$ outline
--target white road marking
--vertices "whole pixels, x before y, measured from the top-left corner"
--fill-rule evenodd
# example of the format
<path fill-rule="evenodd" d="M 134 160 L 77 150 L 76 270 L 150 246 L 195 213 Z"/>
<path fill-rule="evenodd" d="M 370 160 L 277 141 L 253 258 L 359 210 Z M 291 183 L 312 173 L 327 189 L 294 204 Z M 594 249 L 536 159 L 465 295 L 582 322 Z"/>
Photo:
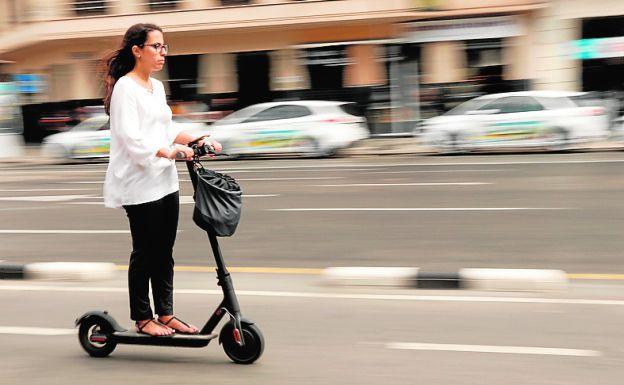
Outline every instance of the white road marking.
<path fill-rule="evenodd" d="M 280 169 L 274 170 L 258 170 L 236 169 L 215 169 L 215 171 L 223 173 L 256 173 L 279 172 L 285 172 L 289 173 L 300 172 L 331 172 L 354 171 L 374 171 L 379 169 L 377 168 L 342 168 L 334 170 L 328 169 L 317 169 L 319 170 L 311 169 L 288 169 L 284 170 Z M 185 172 L 188 170 L 179 170 L 180 173 Z"/>
<path fill-rule="evenodd" d="M 433 212 L 456 211 L 518 211 L 549 210 L 571 210 L 574 208 L 550 208 L 528 207 L 465 207 L 467 208 L 459 207 L 421 208 L 365 208 L 299 208 L 277 209 L 267 209 L 267 211 L 291 211 L 295 212 L 304 211 L 416 211 Z"/>
<path fill-rule="evenodd" d="M 0 230 L 0 234 L 126 234 L 131 232 L 128 230 L 60 230 L 56 229 L 54 230 L 50 229 L 34 230 L 27 230 L 23 229 L 19 230 L 10 230 Z"/>
<path fill-rule="evenodd" d="M 236 178 L 237 181 L 278 181 L 299 180 L 326 180 L 345 179 L 345 177 L 293 177 L 289 178 Z M 179 179 L 180 182 L 191 182 L 191 179 Z"/>
<path fill-rule="evenodd" d="M 0 192 L 31 192 L 50 191 L 86 191 L 95 190 L 92 188 L 51 188 L 47 189 L 40 188 L 36 189 L 0 189 Z"/>
<path fill-rule="evenodd" d="M 76 329 L 47 328 L 29 327 L 16 327 L 0 326 L 0 334 L 26 335 L 49 336 L 70 335 L 78 333 Z"/>
<path fill-rule="evenodd" d="M 254 198 L 273 197 L 277 197 L 281 194 L 243 194 L 242 197 L 245 198 Z M 64 203 L 70 205 L 97 205 L 104 206 L 103 201 L 99 201 L 91 202 L 70 202 Z M 180 204 L 194 204 L 194 200 L 193 200 L 192 196 L 180 196 Z"/>
<path fill-rule="evenodd" d="M 465 186 L 486 185 L 490 185 L 494 183 L 480 182 L 419 182 L 417 183 L 367 183 L 345 184 L 330 184 L 314 185 L 314 187 L 372 187 L 395 186 L 450 186 L 448 185 L 457 186 Z"/>
<path fill-rule="evenodd" d="M 33 196 L 11 197 L 0 197 L 0 201 L 21 201 L 44 202 L 60 202 L 74 200 L 79 199 L 92 198 L 92 195 L 52 195 L 48 196 Z"/>
<path fill-rule="evenodd" d="M 242 197 L 245 198 L 252 198 L 271 197 L 276 197 L 281 195 L 279 194 L 243 194 Z M 195 203 L 192 196 L 180 196 L 180 204 L 193 204 Z"/>
<path fill-rule="evenodd" d="M 624 306 L 624 300 L 571 299 L 559 298 L 515 297 L 480 296 L 445 296 L 398 294 L 357 294 L 310 292 L 261 291 L 237 290 L 237 295 L 245 296 L 326 299 L 371 300 L 381 300 L 386 301 L 390 300 L 403 301 L 426 302 L 508 303 L 527 304 L 554 304 L 577 305 L 610 306 Z M 90 287 L 80 286 L 30 285 L 4 285 L 0 284 L 0 291 L 30 291 L 37 292 L 41 291 L 68 292 L 72 293 L 81 292 L 90 293 L 94 292 L 103 293 L 116 293 L 127 294 L 127 287 Z M 188 295 L 212 295 L 223 296 L 222 290 L 193 289 L 175 289 L 175 294 Z"/>
<path fill-rule="evenodd" d="M 326 180 L 345 179 L 345 177 L 289 177 L 285 177 L 283 178 L 237 178 L 237 181 L 276 181 L 297 180 Z"/>
<path fill-rule="evenodd" d="M 539 355 L 571 356 L 584 357 L 594 357 L 601 356 L 601 352 L 593 350 L 558 348 L 530 347 L 512 346 L 469 345 L 451 344 L 418 343 L 394 342 L 385 344 L 386 348 L 390 349 L 405 350 L 447 351 L 487 353 L 512 354 Z"/>
<path fill-rule="evenodd" d="M 11 211 L 30 210 L 36 210 L 51 209 L 59 207 L 57 205 L 53 206 L 47 205 L 49 206 L 40 206 L 34 207 L 30 206 L 26 207 L 14 207 L 4 208 L 0 208 L 0 211 Z"/>
<path fill-rule="evenodd" d="M 12 171 L 13 173 L 20 174 L 33 174 L 44 173 L 48 174 L 55 173 L 62 173 L 60 174 L 67 173 L 106 173 L 107 169 L 97 170 L 82 170 L 60 169 L 46 169 L 44 170 L 30 170 Z"/>
<path fill-rule="evenodd" d="M 282 169 L 315 168 L 323 169 L 328 168 L 347 168 L 361 167 L 366 168 L 420 166 L 461 166 L 484 165 L 520 165 L 543 164 L 581 164 L 604 163 L 624 163 L 624 159 L 603 159 L 601 160 L 561 160 L 539 161 L 495 161 L 457 162 L 405 163 L 385 164 L 381 163 L 371 164 L 355 164 L 351 163 L 347 164 L 326 164 L 304 165 L 276 166 L 263 166 L 245 167 L 245 169 L 250 170 Z M 228 171 L 227 167 L 220 170 Z M 240 170 L 240 167 L 235 168 Z"/>
<path fill-rule="evenodd" d="M 460 169 L 454 169 L 452 170 L 417 170 L 395 171 L 379 171 L 369 172 L 372 174 L 392 174 L 415 173 L 444 173 L 465 172 L 499 172 L 508 171 L 510 170 L 500 169 L 468 169 L 464 170 Z"/>
<path fill-rule="evenodd" d="M 104 180 L 99 180 L 97 181 L 80 181 L 62 182 L 55 182 L 53 183 L 71 184 L 103 184 L 104 182 Z"/>

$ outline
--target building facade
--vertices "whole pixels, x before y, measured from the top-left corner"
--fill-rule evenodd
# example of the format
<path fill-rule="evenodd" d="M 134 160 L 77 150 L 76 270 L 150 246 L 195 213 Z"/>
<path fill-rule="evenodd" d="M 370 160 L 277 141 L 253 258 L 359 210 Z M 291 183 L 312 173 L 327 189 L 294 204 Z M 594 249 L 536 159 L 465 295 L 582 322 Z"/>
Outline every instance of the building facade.
<path fill-rule="evenodd" d="M 564 87 L 573 84 L 567 60 L 547 58 L 549 39 L 569 39 L 568 26 L 576 26 L 575 21 L 555 25 L 563 5 L 546 1 L 528 0 L 178 0 L 159 1 L 137 0 L 68 1 L 64 0 L 0 0 L 0 72 L 22 83 L 23 103 L 29 104 L 80 101 L 95 103 L 101 98 L 102 90 L 97 71 L 99 59 L 118 45 L 125 30 L 134 23 L 149 22 L 162 26 L 170 49 L 166 69 L 157 75 L 166 85 L 171 100 L 204 100 L 216 109 L 215 100 L 235 100 L 235 108 L 268 100 L 296 98 L 325 98 L 357 101 L 369 110 L 375 132 L 392 134 L 408 131 L 413 122 L 424 117 L 420 107 L 437 113 L 472 95 L 506 89 Z M 554 68 L 559 72 L 554 80 L 549 72 Z"/>

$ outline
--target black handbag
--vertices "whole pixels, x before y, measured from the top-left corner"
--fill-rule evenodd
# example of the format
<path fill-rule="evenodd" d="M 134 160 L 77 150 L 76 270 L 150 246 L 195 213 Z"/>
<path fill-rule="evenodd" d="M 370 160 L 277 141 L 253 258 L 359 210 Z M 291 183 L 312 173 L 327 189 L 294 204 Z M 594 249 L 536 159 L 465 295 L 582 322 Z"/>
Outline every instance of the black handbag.
<path fill-rule="evenodd" d="M 242 205 L 242 190 L 236 180 L 228 175 L 223 174 L 199 167 L 193 171 L 196 177 L 195 192 L 194 196 L 195 202 L 193 217 L 194 223 L 201 228 L 218 236 L 224 237 L 233 235 L 240 220 Z"/>

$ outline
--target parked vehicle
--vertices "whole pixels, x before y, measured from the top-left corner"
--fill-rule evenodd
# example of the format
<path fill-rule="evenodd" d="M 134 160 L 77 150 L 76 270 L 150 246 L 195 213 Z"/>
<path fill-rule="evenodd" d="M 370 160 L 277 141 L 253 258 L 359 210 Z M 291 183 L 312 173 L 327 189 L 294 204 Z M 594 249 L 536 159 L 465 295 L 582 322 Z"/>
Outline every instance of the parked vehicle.
<path fill-rule="evenodd" d="M 467 101 L 443 115 L 429 119 L 424 122 L 422 139 L 424 143 L 441 152 L 489 149 L 528 148 L 562 149 L 579 147 L 588 142 L 607 139 L 609 135 L 610 120 L 608 112 L 599 99 L 587 98 L 585 93 L 571 92 L 528 91 L 486 95 Z"/>
<path fill-rule="evenodd" d="M 334 154 L 337 150 L 348 147 L 369 135 L 365 119 L 359 112 L 354 103 L 326 101 L 286 101 L 257 104 L 239 110 L 203 129 L 190 131 L 197 135 L 208 132 L 223 145 L 225 153 L 232 155 L 290 154 L 294 153 L 318 156 L 326 156 Z"/>
<path fill-rule="evenodd" d="M 51 158 L 76 159 L 87 159 L 108 158 L 110 146 L 110 134 L 109 117 L 105 114 L 99 114 L 86 119 L 67 131 L 51 135 L 43 139 L 42 155 Z M 197 130 L 205 126 L 204 124 L 177 119 L 172 124 L 182 125 L 184 131 Z"/>

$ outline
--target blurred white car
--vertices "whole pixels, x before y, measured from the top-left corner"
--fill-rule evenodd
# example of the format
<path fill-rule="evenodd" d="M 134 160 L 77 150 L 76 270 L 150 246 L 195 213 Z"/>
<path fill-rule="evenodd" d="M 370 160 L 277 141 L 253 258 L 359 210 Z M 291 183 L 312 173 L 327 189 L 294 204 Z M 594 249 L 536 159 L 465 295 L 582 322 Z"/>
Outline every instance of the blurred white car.
<path fill-rule="evenodd" d="M 69 130 L 64 132 L 46 136 L 43 141 L 42 155 L 51 158 L 81 159 L 92 158 L 107 158 L 109 154 L 110 137 L 109 118 L 106 114 L 100 114 L 86 119 Z"/>
<path fill-rule="evenodd" d="M 610 139 L 612 141 L 620 144 L 624 143 L 624 116 L 619 116 L 621 117 L 615 118 L 612 122 L 612 131 Z"/>
<path fill-rule="evenodd" d="M 286 101 L 257 104 L 241 109 L 216 122 L 204 130 L 192 130 L 192 134 L 199 135 L 207 132 L 215 139 L 222 143 L 224 152 L 230 155 L 250 155 L 295 153 L 319 156 L 328 156 L 340 149 L 348 147 L 356 142 L 369 136 L 365 118 L 360 115 L 354 103 L 326 101 Z"/>
<path fill-rule="evenodd" d="M 61 133 L 54 134 L 44 138 L 42 148 L 42 155 L 49 158 L 80 159 L 87 159 L 108 158 L 110 147 L 110 134 L 109 117 L 105 114 L 98 114 L 83 121 L 69 130 Z M 173 124 L 182 126 L 182 130 L 187 131 L 200 129 L 205 126 L 203 123 L 197 123 L 176 119 Z"/>
<path fill-rule="evenodd" d="M 579 144 L 608 138 L 610 125 L 608 112 L 601 104 L 600 100 L 588 99 L 585 93 L 544 91 L 529 91 L 486 95 L 467 101 L 443 115 L 426 120 L 422 128 L 422 142 L 439 151 L 458 151 L 488 149 L 526 148 L 565 149 Z"/>

